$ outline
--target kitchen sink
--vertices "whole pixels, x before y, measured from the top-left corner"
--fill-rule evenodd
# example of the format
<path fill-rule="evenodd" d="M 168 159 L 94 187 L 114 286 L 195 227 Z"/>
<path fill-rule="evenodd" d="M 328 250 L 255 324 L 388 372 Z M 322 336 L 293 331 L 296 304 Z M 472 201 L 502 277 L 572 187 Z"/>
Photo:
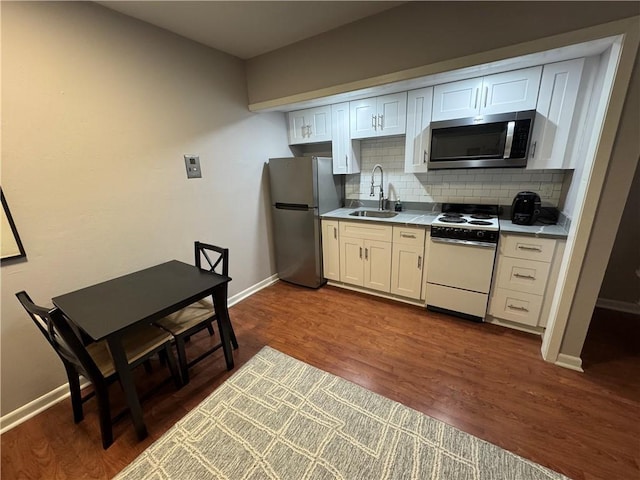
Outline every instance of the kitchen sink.
<path fill-rule="evenodd" d="M 348 215 L 358 217 L 385 218 L 391 218 L 396 216 L 397 214 L 396 212 L 386 211 L 361 210 L 360 210 L 352 212 Z"/>

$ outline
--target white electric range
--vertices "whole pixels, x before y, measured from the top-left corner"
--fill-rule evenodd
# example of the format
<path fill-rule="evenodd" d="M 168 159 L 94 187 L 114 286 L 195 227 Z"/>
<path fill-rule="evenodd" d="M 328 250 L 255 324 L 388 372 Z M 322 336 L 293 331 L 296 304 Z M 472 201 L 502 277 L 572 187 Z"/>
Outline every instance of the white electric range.
<path fill-rule="evenodd" d="M 448 313 L 477 321 L 483 321 L 486 314 L 488 300 L 499 233 L 498 206 L 494 205 L 455 204 L 444 203 L 442 209 L 442 213 L 431 225 L 429 260 L 426 297 L 427 308 Z"/>

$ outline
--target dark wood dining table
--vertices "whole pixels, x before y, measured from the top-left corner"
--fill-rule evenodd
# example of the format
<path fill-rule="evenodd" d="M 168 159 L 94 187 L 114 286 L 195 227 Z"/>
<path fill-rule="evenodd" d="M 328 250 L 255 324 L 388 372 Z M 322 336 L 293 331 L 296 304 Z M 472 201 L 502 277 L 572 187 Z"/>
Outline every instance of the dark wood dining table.
<path fill-rule="evenodd" d="M 234 366 L 230 337 L 230 324 L 227 301 L 229 277 L 198 268 L 176 260 L 161 264 L 55 297 L 51 300 L 68 318 L 95 341 L 106 339 L 113 358 L 115 368 L 119 376 L 137 435 L 140 440 L 147 436 L 140 403 L 122 343 L 122 336 L 141 324 L 149 324 L 211 294 L 216 312 L 220 320 L 220 335 L 227 369 L 231 370 Z"/>

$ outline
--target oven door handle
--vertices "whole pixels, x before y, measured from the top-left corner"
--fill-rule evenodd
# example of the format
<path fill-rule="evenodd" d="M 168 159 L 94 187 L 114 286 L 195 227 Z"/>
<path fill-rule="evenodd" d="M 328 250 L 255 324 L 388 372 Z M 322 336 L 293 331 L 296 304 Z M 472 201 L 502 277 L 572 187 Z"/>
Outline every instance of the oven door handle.
<path fill-rule="evenodd" d="M 454 239 L 434 237 L 431 237 L 431 241 L 437 243 L 453 244 L 457 244 L 471 246 L 475 246 L 483 248 L 487 248 L 496 249 L 496 244 L 488 242 L 472 241 L 468 240 Z"/>

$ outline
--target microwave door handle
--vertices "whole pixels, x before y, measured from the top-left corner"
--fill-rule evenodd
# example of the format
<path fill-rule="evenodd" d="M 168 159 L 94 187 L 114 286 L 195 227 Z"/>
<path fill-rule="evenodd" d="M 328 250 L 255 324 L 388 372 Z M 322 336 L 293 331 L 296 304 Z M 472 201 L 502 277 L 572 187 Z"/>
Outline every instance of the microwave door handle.
<path fill-rule="evenodd" d="M 506 159 L 510 158 L 511 153 L 513 138 L 515 126 L 515 121 L 509 121 L 507 124 L 507 131 L 504 151 L 503 158 Z"/>

